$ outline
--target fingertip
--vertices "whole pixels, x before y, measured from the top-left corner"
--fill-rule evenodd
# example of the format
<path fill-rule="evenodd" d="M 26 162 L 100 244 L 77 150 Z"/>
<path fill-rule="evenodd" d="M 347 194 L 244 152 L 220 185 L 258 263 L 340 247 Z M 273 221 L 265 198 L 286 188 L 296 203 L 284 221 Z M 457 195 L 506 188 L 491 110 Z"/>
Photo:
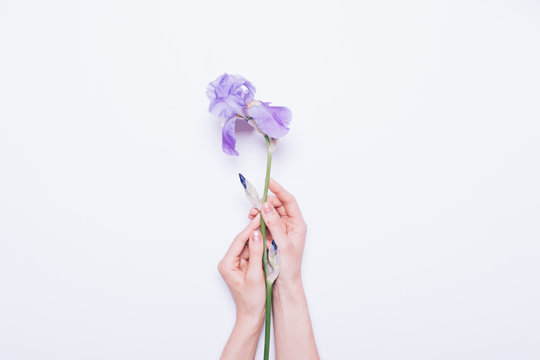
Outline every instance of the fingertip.
<path fill-rule="evenodd" d="M 262 235 L 259 230 L 254 230 L 256 231 L 253 231 L 250 237 L 250 239 L 249 250 L 252 255 L 256 255 L 261 253 L 263 248 L 262 241 Z"/>
<path fill-rule="evenodd" d="M 255 208 L 253 208 L 249 211 L 248 216 L 248 218 L 252 219 L 256 218 L 255 217 L 259 212 L 259 210 Z"/>
<path fill-rule="evenodd" d="M 251 217 L 251 215 L 249 215 L 251 220 L 252 220 L 252 223 L 250 223 L 254 226 L 259 224 L 258 223 L 257 221 L 261 219 L 259 219 L 259 214 L 257 214 Z"/>
<path fill-rule="evenodd" d="M 269 183 L 269 187 L 271 191 L 275 193 L 274 189 L 278 189 L 282 187 L 279 182 L 278 182 L 272 177 L 271 176 Z"/>

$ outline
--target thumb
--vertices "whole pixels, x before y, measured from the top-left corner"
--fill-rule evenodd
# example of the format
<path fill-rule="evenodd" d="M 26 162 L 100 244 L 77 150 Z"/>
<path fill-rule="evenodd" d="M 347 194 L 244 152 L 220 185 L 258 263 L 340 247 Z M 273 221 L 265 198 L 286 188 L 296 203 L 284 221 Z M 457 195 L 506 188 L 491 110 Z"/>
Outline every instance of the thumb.
<path fill-rule="evenodd" d="M 258 281 L 260 278 L 263 271 L 262 265 L 263 245 L 261 232 L 257 230 L 252 233 L 250 237 L 248 246 L 249 252 L 249 260 L 248 267 L 246 275 L 249 280 Z"/>

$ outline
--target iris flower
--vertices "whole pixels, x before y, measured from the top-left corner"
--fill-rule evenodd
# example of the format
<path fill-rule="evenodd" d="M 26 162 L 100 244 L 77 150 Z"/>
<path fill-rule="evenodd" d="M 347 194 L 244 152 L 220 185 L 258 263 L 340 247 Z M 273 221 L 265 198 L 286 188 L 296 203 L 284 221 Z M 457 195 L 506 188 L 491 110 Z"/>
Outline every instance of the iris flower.
<path fill-rule="evenodd" d="M 236 147 L 236 141 L 235 126 L 237 120 L 245 121 L 261 133 L 272 139 L 277 139 L 286 135 L 289 130 L 288 126 L 291 121 L 292 115 L 291 111 L 287 107 L 270 106 L 270 102 L 264 102 L 254 99 L 255 93 L 255 87 L 243 77 L 239 75 L 230 75 L 225 73 L 209 84 L 207 88 L 207 95 L 210 101 L 209 111 L 215 116 L 219 118 L 222 125 L 222 148 L 225 154 L 239 156 Z"/>

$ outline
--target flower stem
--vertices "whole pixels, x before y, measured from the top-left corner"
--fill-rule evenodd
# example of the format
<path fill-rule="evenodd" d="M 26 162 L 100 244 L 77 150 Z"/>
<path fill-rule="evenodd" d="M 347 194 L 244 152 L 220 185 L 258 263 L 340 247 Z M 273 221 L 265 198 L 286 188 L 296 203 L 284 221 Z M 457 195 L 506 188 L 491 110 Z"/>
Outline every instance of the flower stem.
<path fill-rule="evenodd" d="M 272 282 L 266 282 L 266 304 L 265 327 L 265 337 L 264 356 L 264 360 L 268 360 L 269 358 L 270 339 L 271 321 L 272 299 Z M 267 201 L 269 183 L 270 177 L 272 154 L 270 150 L 270 139 L 266 134 L 265 137 L 267 148 L 267 162 L 265 184 L 263 195 L 263 203 Z M 266 244 L 266 225 L 261 215 L 260 219 L 261 223 L 260 227 L 263 240 L 264 251 L 263 252 L 263 265 L 265 276 L 265 281 L 268 277 L 268 270 L 266 265 L 268 258 L 268 250 Z"/>

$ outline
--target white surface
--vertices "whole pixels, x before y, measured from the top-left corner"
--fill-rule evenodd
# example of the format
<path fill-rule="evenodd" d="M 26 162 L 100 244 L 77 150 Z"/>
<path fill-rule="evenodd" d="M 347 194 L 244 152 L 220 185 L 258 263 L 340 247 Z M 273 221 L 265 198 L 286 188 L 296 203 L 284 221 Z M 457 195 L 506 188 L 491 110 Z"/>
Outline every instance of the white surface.
<path fill-rule="evenodd" d="M 223 72 L 243 74 L 257 86 L 259 98 L 293 109 L 291 130 L 274 157 L 273 175 L 296 195 L 310 228 L 304 259 L 304 279 L 320 353 L 326 359 L 538 359 L 540 355 L 540 258 L 540 107 L 540 4 L 535 1 L 444 1 L 288 2 L 223 1 L 182 3 L 177 1 L 0 1 L 0 359 L 217 359 L 234 321 L 234 305 L 215 267 L 235 234 L 245 226 L 249 209 L 236 175 L 239 170 L 260 187 L 264 176 L 264 144 L 258 136 L 243 132 L 239 138 L 239 158 L 226 157 L 220 150 L 220 129 L 207 111 L 206 84 Z"/>

